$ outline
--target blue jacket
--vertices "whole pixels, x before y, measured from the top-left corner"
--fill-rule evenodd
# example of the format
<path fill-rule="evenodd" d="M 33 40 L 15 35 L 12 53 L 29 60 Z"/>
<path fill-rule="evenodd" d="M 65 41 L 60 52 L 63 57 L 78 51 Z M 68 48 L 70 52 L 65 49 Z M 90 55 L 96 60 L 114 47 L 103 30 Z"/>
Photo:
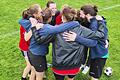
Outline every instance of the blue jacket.
<path fill-rule="evenodd" d="M 34 55 L 42 55 L 43 56 L 47 54 L 48 52 L 48 44 L 38 44 L 35 39 L 33 35 L 30 40 L 30 44 L 29 49 Z M 66 28 L 66 29 L 70 27 L 71 27 L 71 28 L 79 25 L 79 23 L 75 21 L 71 22 L 59 25 L 59 26 L 54 28 L 54 30 L 58 30 L 58 33 L 60 29 L 61 30 L 64 28 Z M 23 26 L 26 30 L 28 33 L 31 28 L 31 24 L 29 20 L 21 19 L 20 21 L 19 19 L 19 24 Z M 49 25 L 51 27 L 49 24 L 44 25 L 47 26 Z M 62 29 L 61 28 L 62 26 Z"/>
<path fill-rule="evenodd" d="M 51 34 L 55 34 L 55 36 L 53 43 L 52 50 L 52 59 L 53 67 L 57 68 L 58 69 L 70 69 L 79 68 L 84 57 L 83 58 L 84 52 L 84 45 L 82 45 L 76 42 L 66 42 L 63 37 L 62 32 L 68 31 L 72 31 L 76 33 L 81 36 L 89 38 L 97 38 L 95 37 L 99 38 L 97 37 L 101 38 L 104 37 L 100 32 L 94 31 L 91 30 L 80 25 L 77 26 L 73 28 L 62 26 L 60 27 L 59 25 L 59 28 L 57 26 L 55 27 L 48 24 L 44 25 L 43 29 L 39 30 L 39 34 L 43 36 Z M 61 24 L 61 25 L 69 23 L 68 21 L 67 23 L 65 23 Z M 55 33 L 60 33 L 58 34 Z M 57 27 L 58 29 L 56 29 Z"/>
<path fill-rule="evenodd" d="M 105 34 L 104 38 L 99 39 L 97 40 L 93 40 L 89 39 L 79 36 L 76 37 L 76 41 L 80 43 L 81 44 L 86 45 L 84 46 L 90 47 L 90 56 L 92 59 L 97 58 L 102 58 L 108 54 L 108 48 L 105 48 L 105 43 L 106 45 L 105 40 L 107 40 L 107 35 L 108 31 L 106 25 L 107 24 L 103 21 L 98 21 L 94 18 L 90 20 L 90 24 L 89 28 L 94 31 L 97 31 L 99 27 L 99 26 L 104 25 L 104 36 Z"/>
<path fill-rule="evenodd" d="M 70 21 L 70 22 L 59 24 L 61 25 L 57 25 L 53 26 L 49 24 L 45 24 L 43 28 L 39 30 L 39 34 L 42 36 L 52 34 L 56 34 L 61 33 L 67 30 L 67 31 L 73 28 L 75 28 L 75 27 L 80 25 L 78 21 Z M 76 24 L 76 25 L 75 26 L 75 24 Z M 67 25 L 67 26 L 66 27 L 66 25 Z"/>
<path fill-rule="evenodd" d="M 105 48 L 106 42 L 108 35 L 108 30 L 106 26 L 106 23 L 103 19 L 101 22 L 99 25 L 99 20 L 98 22 L 96 19 L 97 18 L 93 18 L 89 21 L 92 21 L 89 23 L 91 23 L 89 28 L 94 31 L 97 31 L 99 27 L 99 26 L 101 24 L 102 25 L 104 25 L 104 33 L 105 37 L 101 39 L 97 40 L 98 42 L 96 46 L 90 48 L 90 54 L 92 59 L 97 58 L 102 58 L 108 54 L 108 48 Z M 105 58 L 107 58 L 106 56 Z"/>

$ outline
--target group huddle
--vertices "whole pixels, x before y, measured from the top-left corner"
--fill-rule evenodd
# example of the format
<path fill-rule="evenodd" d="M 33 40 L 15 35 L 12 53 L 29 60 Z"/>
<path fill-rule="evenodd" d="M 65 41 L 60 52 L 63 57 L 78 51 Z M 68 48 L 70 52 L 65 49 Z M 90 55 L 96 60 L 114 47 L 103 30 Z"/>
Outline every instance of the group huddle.
<path fill-rule="evenodd" d="M 89 74 L 91 78 L 91 80 L 97 80 L 101 77 L 104 66 L 109 55 L 108 54 L 108 41 L 109 43 L 108 36 L 108 30 L 106 26 L 106 21 L 104 17 L 99 15 L 98 14 L 98 10 L 96 6 L 92 5 L 85 5 L 81 6 L 79 10 L 77 10 L 73 8 L 68 5 L 64 5 L 60 11 L 56 9 L 56 3 L 52 1 L 48 1 L 45 9 L 41 9 L 40 5 L 38 4 L 34 4 L 29 7 L 22 12 L 22 19 L 19 20 L 20 28 L 20 40 L 19 47 L 26 61 L 27 65 L 23 72 L 23 74 L 21 80 L 27 80 L 27 76 L 30 72 L 30 75 L 29 80 L 44 80 L 42 79 L 50 76 L 46 76 L 45 73 L 47 70 L 47 60 L 46 56 L 49 52 L 49 44 L 52 43 L 52 68 L 51 68 L 55 77 L 55 80 L 64 80 L 66 75 L 67 76 L 67 80 L 74 80 L 75 76 L 81 71 L 82 73 L 86 74 L 89 69 Z"/>

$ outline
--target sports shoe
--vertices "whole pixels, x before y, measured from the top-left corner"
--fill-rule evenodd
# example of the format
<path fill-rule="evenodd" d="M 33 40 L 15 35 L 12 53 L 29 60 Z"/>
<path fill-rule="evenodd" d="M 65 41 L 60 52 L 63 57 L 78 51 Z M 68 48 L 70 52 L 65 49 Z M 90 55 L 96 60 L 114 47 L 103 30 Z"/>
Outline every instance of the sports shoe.
<path fill-rule="evenodd" d="M 84 74 L 85 74 L 89 71 L 90 67 L 89 66 L 85 66 L 82 72 Z"/>

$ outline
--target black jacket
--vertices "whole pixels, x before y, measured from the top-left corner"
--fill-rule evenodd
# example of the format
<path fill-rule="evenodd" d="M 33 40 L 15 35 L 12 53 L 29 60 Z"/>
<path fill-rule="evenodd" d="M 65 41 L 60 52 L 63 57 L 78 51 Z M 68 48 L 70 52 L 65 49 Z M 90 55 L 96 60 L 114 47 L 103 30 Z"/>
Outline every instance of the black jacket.
<path fill-rule="evenodd" d="M 56 34 L 54 37 L 54 39 L 52 47 L 53 48 L 52 51 L 52 63 L 54 68 L 59 69 L 68 69 L 79 68 L 81 65 L 82 61 L 84 57 L 83 58 L 84 52 L 84 46 L 76 42 L 66 42 L 63 38 L 62 33 L 58 33 L 60 34 Z M 104 26 L 101 25 L 98 30 L 99 30 L 99 32 L 91 31 L 91 30 L 84 27 L 80 25 L 81 26 L 76 26 L 75 28 L 67 30 L 69 31 L 69 30 L 74 32 L 81 36 L 88 38 L 95 39 L 103 38 L 104 36 Z M 33 34 L 37 41 L 41 43 L 40 44 L 48 44 L 49 42 L 49 41 L 53 40 L 53 36 L 52 35 L 48 35 L 52 37 L 50 37 L 46 39 L 44 36 L 44 38 L 40 36 L 38 35 L 36 35 L 34 34 L 39 32 L 35 31 L 34 30 Z M 40 37 L 42 39 L 39 39 Z M 39 36 L 39 38 L 37 37 Z M 47 43 L 46 42 L 47 40 Z"/>

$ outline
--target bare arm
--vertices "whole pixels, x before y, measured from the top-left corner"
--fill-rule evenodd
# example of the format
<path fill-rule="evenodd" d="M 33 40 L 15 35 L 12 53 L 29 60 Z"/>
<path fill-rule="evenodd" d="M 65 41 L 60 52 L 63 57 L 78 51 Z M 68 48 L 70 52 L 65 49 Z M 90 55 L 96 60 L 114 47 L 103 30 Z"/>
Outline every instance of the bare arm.
<path fill-rule="evenodd" d="M 25 41 L 27 41 L 31 38 L 32 34 L 32 33 L 31 29 L 29 32 L 25 32 L 24 37 Z"/>
<path fill-rule="evenodd" d="M 24 37 L 27 42 L 32 36 L 32 30 L 28 31 L 30 32 L 25 32 L 25 36 Z M 37 26 L 38 26 L 37 20 L 33 18 L 30 18 L 30 21 L 32 25 L 32 27 Z"/>

